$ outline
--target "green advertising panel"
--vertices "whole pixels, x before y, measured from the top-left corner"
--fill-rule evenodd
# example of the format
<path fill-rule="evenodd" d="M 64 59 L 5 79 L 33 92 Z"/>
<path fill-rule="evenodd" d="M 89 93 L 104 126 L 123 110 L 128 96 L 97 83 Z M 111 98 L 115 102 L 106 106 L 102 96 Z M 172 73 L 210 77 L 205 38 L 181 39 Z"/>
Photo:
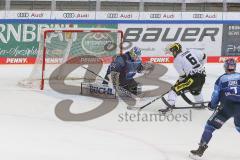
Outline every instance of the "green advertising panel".
<path fill-rule="evenodd" d="M 0 57 L 36 57 L 38 53 L 39 43 L 41 40 L 41 35 L 42 29 L 47 28 L 69 28 L 69 24 L 0 24 Z M 116 41 L 116 35 L 110 34 L 104 36 L 92 33 L 83 33 L 78 35 L 72 43 L 75 44 L 71 49 L 71 54 L 79 54 L 79 52 L 83 53 L 83 52 L 104 54 L 103 47 L 105 43 Z M 50 43 L 47 40 L 47 49 L 48 47 L 52 50 L 48 51 L 56 55 L 61 47 L 65 49 L 68 42 L 67 38 L 67 34 L 61 32 L 63 39 L 61 39 L 61 36 L 53 36 Z M 100 24 L 102 25 L 94 24 L 76 24 L 72 27 L 77 28 L 83 28 L 106 29 L 117 29 L 117 25 L 113 24 L 113 25 L 106 24 L 108 25 Z M 112 54 L 110 51 L 106 54 Z M 61 33 L 56 33 L 59 34 Z"/>

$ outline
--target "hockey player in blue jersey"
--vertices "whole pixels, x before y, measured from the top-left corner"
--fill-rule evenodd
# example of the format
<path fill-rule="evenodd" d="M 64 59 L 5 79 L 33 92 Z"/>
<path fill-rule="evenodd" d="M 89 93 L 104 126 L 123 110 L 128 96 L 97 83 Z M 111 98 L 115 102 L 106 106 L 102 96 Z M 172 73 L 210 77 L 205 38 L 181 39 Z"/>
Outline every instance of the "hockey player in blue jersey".
<path fill-rule="evenodd" d="M 215 83 L 215 85 L 211 100 L 211 101 L 208 105 L 209 110 L 214 110 L 214 112 L 207 122 L 200 142 L 199 147 L 197 150 L 193 150 L 192 149 L 191 154 L 195 156 L 201 157 L 206 149 L 208 148 L 208 144 L 212 137 L 213 132 L 217 129 L 220 129 L 225 122 L 233 116 L 234 120 L 235 126 L 238 132 L 240 132 L 240 73 L 235 72 L 236 68 L 236 61 L 233 59 L 227 59 L 224 63 L 225 74 L 219 77 Z M 220 106 L 219 104 L 220 101 Z"/>
<path fill-rule="evenodd" d="M 105 79 L 109 80 L 108 75 L 111 77 L 113 85 L 116 87 L 116 86 L 120 86 L 134 94 L 137 94 L 137 88 L 138 84 L 134 79 L 133 77 L 135 76 L 137 72 L 141 72 L 143 68 L 142 65 L 141 54 L 141 50 L 137 47 L 135 47 L 131 49 L 132 50 L 126 52 L 125 54 L 117 56 L 111 64 L 109 65 L 105 78 Z M 103 82 L 106 83 L 106 81 Z"/>
<path fill-rule="evenodd" d="M 125 54 L 117 56 L 114 60 L 109 66 L 105 77 L 106 80 L 109 80 L 108 76 L 111 75 L 112 82 L 115 87 L 118 86 L 119 86 L 127 90 L 136 95 L 137 93 L 138 83 L 134 80 L 134 76 L 138 73 L 142 72 L 145 68 L 145 70 L 149 70 L 153 68 L 153 65 L 149 63 L 144 65 L 142 64 L 141 55 L 142 54 L 140 48 L 136 47 L 133 47 L 131 50 L 126 52 Z M 104 85 L 105 84 L 109 83 L 107 81 L 103 81 Z"/>

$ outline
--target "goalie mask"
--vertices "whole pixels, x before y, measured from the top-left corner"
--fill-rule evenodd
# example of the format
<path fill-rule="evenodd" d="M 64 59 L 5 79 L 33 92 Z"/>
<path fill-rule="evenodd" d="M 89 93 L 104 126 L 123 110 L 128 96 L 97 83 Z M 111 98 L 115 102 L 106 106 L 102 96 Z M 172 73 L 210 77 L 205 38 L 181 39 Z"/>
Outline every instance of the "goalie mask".
<path fill-rule="evenodd" d="M 135 60 L 140 59 L 141 55 L 141 49 L 137 47 L 133 47 L 129 52 L 130 57 Z"/>

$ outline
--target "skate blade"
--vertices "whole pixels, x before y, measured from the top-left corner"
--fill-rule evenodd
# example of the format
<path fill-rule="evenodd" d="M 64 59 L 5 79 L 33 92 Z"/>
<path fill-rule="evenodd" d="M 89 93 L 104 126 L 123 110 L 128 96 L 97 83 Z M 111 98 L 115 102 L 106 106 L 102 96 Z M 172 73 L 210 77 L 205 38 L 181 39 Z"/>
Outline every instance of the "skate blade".
<path fill-rule="evenodd" d="M 168 108 L 164 109 L 159 109 L 158 112 L 163 115 L 168 115 L 172 113 L 172 109 Z"/>

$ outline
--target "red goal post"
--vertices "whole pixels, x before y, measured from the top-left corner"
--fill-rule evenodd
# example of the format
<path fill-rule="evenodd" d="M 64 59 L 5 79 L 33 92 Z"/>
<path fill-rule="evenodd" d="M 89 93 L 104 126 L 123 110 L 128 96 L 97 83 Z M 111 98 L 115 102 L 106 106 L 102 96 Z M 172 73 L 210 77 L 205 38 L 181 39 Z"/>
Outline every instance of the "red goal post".
<path fill-rule="evenodd" d="M 93 28 L 50 28 L 52 29 L 47 28 L 42 30 L 39 45 L 39 49 L 35 64 L 33 69 L 26 83 L 28 87 L 37 87 L 34 83 L 38 82 L 37 86 L 40 85 L 40 89 L 43 90 L 45 82 L 49 77 L 51 73 L 55 69 L 63 63 L 72 58 L 76 56 L 87 55 L 92 55 L 100 58 L 107 57 L 123 53 L 123 49 L 122 45 L 123 41 L 123 33 L 121 30 L 104 28 L 105 29 Z"/>

